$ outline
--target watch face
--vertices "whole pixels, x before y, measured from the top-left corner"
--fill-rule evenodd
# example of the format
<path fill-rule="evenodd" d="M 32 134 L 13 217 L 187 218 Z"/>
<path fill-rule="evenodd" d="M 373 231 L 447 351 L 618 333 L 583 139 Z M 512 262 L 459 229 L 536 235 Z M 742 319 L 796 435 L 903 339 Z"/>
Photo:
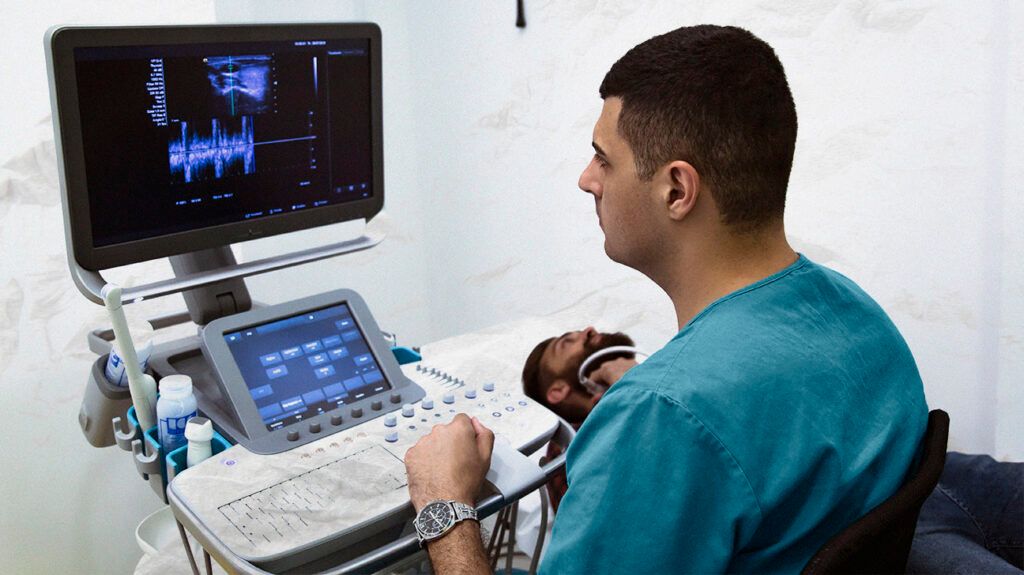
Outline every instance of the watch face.
<path fill-rule="evenodd" d="M 445 531 L 454 521 L 454 515 L 450 505 L 444 502 L 438 501 L 430 503 L 422 509 L 417 520 L 417 528 L 424 537 L 430 537 L 439 535 Z"/>

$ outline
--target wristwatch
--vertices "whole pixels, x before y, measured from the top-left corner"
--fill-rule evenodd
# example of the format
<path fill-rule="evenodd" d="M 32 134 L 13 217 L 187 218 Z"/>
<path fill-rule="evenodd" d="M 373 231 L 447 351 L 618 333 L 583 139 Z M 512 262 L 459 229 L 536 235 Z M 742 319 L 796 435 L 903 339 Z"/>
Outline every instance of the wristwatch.
<path fill-rule="evenodd" d="M 468 519 L 477 520 L 476 508 L 454 500 L 434 500 L 427 503 L 419 512 L 413 522 L 418 535 L 420 546 L 444 536 L 459 522 Z"/>

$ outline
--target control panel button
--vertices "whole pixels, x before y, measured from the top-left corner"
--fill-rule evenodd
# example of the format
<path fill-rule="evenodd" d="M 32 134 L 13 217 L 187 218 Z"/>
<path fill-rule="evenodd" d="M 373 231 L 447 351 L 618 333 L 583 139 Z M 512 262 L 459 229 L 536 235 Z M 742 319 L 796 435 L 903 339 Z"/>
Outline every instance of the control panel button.
<path fill-rule="evenodd" d="M 330 420 L 332 426 L 338 426 L 342 424 L 343 423 L 343 419 L 341 415 L 333 415 Z"/>
<path fill-rule="evenodd" d="M 357 418 L 358 418 L 363 416 L 363 411 L 362 409 L 357 407 L 352 409 L 351 412 L 352 417 Z"/>
<path fill-rule="evenodd" d="M 477 397 L 477 393 L 475 388 L 470 388 L 465 391 L 465 397 L 468 399 L 474 399 Z"/>
<path fill-rule="evenodd" d="M 287 433 L 287 440 L 293 442 L 298 440 L 300 436 L 298 431 L 294 430 L 292 430 Z"/>
<path fill-rule="evenodd" d="M 385 440 L 388 442 L 393 443 L 397 442 L 398 438 L 398 432 L 396 431 L 389 431 L 385 436 Z"/>
<path fill-rule="evenodd" d="M 386 414 L 384 420 L 384 425 L 388 427 L 395 427 L 397 423 L 396 416 L 393 414 Z"/>
<path fill-rule="evenodd" d="M 321 430 L 321 425 L 318 423 L 311 423 L 309 426 L 309 430 L 310 432 L 315 434 L 320 432 Z"/>
<path fill-rule="evenodd" d="M 451 404 L 454 403 L 455 399 L 454 394 L 451 392 L 446 392 L 443 396 L 443 402 L 447 404 Z"/>
<path fill-rule="evenodd" d="M 483 385 L 483 390 L 486 392 L 493 392 L 495 389 L 495 384 L 492 382 L 485 382 Z"/>
<path fill-rule="evenodd" d="M 413 417 L 415 413 L 413 404 L 404 404 L 402 408 L 402 415 L 408 418 Z"/>
<path fill-rule="evenodd" d="M 371 409 L 375 411 L 379 411 L 381 410 L 383 406 L 381 401 L 379 400 L 374 400 L 371 404 Z"/>
<path fill-rule="evenodd" d="M 402 401 L 402 397 L 400 393 L 395 392 L 390 395 L 390 402 L 396 404 L 401 402 Z"/>
<path fill-rule="evenodd" d="M 430 410 L 434 408 L 434 404 L 433 399 L 429 397 L 425 397 L 421 403 L 421 407 L 426 410 Z"/>

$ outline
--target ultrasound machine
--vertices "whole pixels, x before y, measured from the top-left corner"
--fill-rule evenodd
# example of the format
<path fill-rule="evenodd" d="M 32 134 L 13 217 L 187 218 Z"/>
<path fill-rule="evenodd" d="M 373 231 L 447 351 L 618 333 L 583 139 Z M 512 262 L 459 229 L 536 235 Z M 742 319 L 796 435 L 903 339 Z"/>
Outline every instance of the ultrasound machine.
<path fill-rule="evenodd" d="M 237 262 L 230 244 L 351 220 L 370 220 L 384 208 L 380 29 L 374 24 L 284 24 L 170 27 L 61 27 L 50 30 L 46 43 L 70 271 L 77 288 L 91 301 L 102 304 L 108 269 L 168 257 L 174 276 L 122 288 L 119 305 L 182 293 L 188 310 L 149 321 L 156 331 L 192 322 L 195 334 L 155 345 L 147 365 L 155 381 L 177 373 L 192 377 L 199 415 L 213 421 L 212 457 L 188 468 L 183 447 L 164 454 L 155 428 L 142 429 L 128 389 L 109 382 L 103 372 L 114 334 L 107 328 L 89 334 L 89 348 L 98 355 L 90 373 L 78 421 L 87 439 L 96 447 L 116 445 L 131 452 L 137 470 L 171 508 L 194 571 L 198 572 L 185 532 L 228 572 L 373 572 L 418 552 L 402 457 L 432 426 L 464 413 L 479 417 L 498 438 L 486 490 L 477 501 L 481 518 L 497 512 L 537 488 L 564 465 L 564 455 L 541 466 L 525 457 L 553 439 L 567 446 L 573 430 L 545 408 L 521 394 L 517 373 L 427 356 L 389 343 L 360 294 L 344 289 L 268 306 L 252 301 L 244 278 L 371 248 L 384 239 L 376 234 L 253 261 Z"/>

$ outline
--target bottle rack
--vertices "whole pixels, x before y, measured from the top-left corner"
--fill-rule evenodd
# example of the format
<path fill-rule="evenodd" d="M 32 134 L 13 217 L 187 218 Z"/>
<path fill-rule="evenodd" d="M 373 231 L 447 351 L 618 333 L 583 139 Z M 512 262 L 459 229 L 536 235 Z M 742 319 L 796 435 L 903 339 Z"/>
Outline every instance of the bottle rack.
<path fill-rule="evenodd" d="M 167 453 L 160 444 L 158 426 L 142 431 L 135 413 L 135 407 L 130 407 L 124 419 L 116 417 L 112 420 L 116 444 L 123 450 L 131 452 L 136 469 L 143 479 L 148 481 L 151 487 L 164 503 L 167 503 L 166 492 L 167 483 L 186 468 L 187 444 Z M 211 446 L 212 455 L 216 455 L 228 448 L 233 444 L 214 430 Z"/>

